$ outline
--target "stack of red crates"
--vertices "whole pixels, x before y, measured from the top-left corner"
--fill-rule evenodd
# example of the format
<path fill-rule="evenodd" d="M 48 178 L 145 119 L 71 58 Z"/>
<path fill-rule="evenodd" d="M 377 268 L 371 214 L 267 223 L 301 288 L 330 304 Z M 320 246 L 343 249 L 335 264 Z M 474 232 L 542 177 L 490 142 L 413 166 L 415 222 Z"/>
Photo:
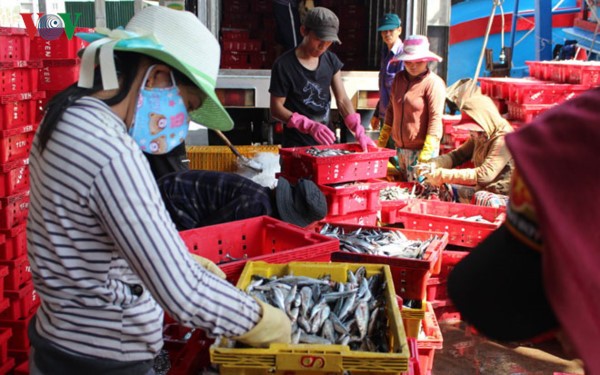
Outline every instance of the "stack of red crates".
<path fill-rule="evenodd" d="M 383 148 L 371 147 L 368 152 L 363 152 L 358 144 L 336 144 L 327 146 L 322 146 L 283 148 L 279 150 L 282 165 L 281 176 L 285 177 L 293 184 L 302 178 L 314 180 L 326 197 L 328 206 L 328 214 L 324 220 L 330 222 L 373 226 L 377 224 L 377 216 L 380 209 L 379 191 L 389 184 L 381 179 L 387 175 L 387 159 L 395 154 L 394 150 Z M 352 152 L 344 155 L 317 157 L 307 152 L 312 149 L 337 149 Z"/>
<path fill-rule="evenodd" d="M 24 28 L 0 28 L 0 235 L 2 239 L 0 246 L 0 356 L 0 375 L 7 373 L 17 366 L 16 372 L 22 367 L 27 367 L 29 345 L 27 326 L 40 303 L 33 286 L 27 255 L 26 228 L 29 200 L 29 155 L 34 135 L 43 114 L 43 105 L 52 96 L 76 81 L 78 77 L 78 64 L 77 51 L 85 44 L 78 38 L 68 39 L 64 33 L 57 39 L 50 41 L 37 36 L 31 39 Z"/>
<path fill-rule="evenodd" d="M 276 57 L 275 20 L 272 11 L 271 0 L 261 0 L 249 2 L 244 0 L 222 0 L 223 14 L 221 33 L 220 38 L 222 50 L 220 68 L 225 69 L 270 69 Z"/>
<path fill-rule="evenodd" d="M 41 117 L 38 101 L 46 95 L 39 87 L 39 71 L 42 63 L 31 59 L 30 48 L 30 40 L 24 28 L 0 28 L 0 219 L 0 235 L 2 239 L 0 246 L 0 374 L 9 373 L 17 365 L 27 360 L 28 356 L 27 323 L 40 302 L 34 291 L 26 251 L 25 223 L 28 211 L 29 197 L 29 155 L 34 133 Z"/>
<path fill-rule="evenodd" d="M 489 96 L 493 99 L 499 110 L 505 117 L 516 124 L 515 129 L 523 123 L 528 123 L 544 111 L 587 90 L 592 87 L 600 85 L 600 63 L 591 61 L 564 60 L 566 61 L 526 61 L 530 71 L 530 76 L 521 78 L 501 77 L 485 77 L 479 78 L 482 93 Z"/>

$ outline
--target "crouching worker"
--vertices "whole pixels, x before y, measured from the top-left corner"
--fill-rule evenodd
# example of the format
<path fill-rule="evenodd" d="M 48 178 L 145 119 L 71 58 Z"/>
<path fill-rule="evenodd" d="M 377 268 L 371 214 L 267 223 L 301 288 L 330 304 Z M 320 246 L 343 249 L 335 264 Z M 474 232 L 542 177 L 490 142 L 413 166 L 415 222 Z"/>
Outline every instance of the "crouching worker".
<path fill-rule="evenodd" d="M 470 131 L 470 138 L 458 148 L 447 154 L 431 159 L 426 164 L 420 164 L 417 168 L 418 174 L 426 178 L 425 182 L 437 186 L 450 183 L 453 200 L 462 203 L 473 203 L 485 206 L 505 206 L 513 167 L 512 157 L 505 143 L 505 135 L 513 131 L 511 125 L 503 118 L 490 98 L 483 95 L 473 95 L 465 100 L 462 105 L 461 121 L 454 127 Z M 474 168 L 454 169 L 467 161 L 473 161 Z"/>
<path fill-rule="evenodd" d="M 143 144 L 156 152 L 165 152 L 182 142 L 160 134 L 160 130 L 187 129 L 189 117 L 209 127 L 227 130 L 234 125 L 216 96 L 215 87 L 220 58 L 219 42 L 193 13 L 161 7 L 148 7 L 135 14 L 124 30 L 99 30 L 79 35 L 91 43 L 82 53 L 79 81 L 58 94 L 51 100 L 33 141 L 30 154 L 31 194 L 27 226 L 28 258 L 35 290 L 40 298 L 40 305 L 30 322 L 28 332 L 31 343 L 29 368 L 31 374 L 142 375 L 153 374 L 153 360 L 162 349 L 164 312 L 184 326 L 203 329 L 211 335 L 233 338 L 251 346 L 267 346 L 271 343 L 290 343 L 291 324 L 285 312 L 253 298 L 210 271 L 214 265 L 207 260 L 195 262 L 182 240 L 166 209 L 142 149 Z M 154 147 L 143 142 L 137 127 L 148 127 L 149 113 L 162 115 L 153 134 Z"/>
<path fill-rule="evenodd" d="M 304 227 L 315 221 L 323 219 L 327 213 L 327 203 L 324 195 L 313 181 L 301 179 L 293 186 L 285 177 L 279 177 L 276 188 L 265 187 L 247 178 L 234 173 L 199 170 L 187 170 L 189 171 L 171 173 L 158 180 L 158 186 L 168 211 L 178 230 L 185 230 L 264 215 L 268 215 L 298 226 Z"/>

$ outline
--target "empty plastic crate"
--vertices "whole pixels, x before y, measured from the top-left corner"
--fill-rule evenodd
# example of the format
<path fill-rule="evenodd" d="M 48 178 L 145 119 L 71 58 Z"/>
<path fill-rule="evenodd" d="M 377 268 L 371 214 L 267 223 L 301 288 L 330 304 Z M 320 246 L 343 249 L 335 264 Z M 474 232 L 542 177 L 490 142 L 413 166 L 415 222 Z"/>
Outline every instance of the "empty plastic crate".
<path fill-rule="evenodd" d="M 26 221 L 28 213 L 29 203 L 29 190 L 24 192 L 5 197 L 0 197 L 0 228 L 5 229 L 9 229 Z"/>
<path fill-rule="evenodd" d="M 18 129 L 23 132 L 32 131 L 35 125 L 41 117 L 42 110 L 38 102 L 45 97 L 45 92 L 38 92 L 36 93 L 25 93 L 6 95 L 0 96 L 0 131 L 8 129 Z M 0 164 L 8 161 L 0 159 Z M 5 138 L 8 135 L 0 135 Z"/>
<path fill-rule="evenodd" d="M 35 127 L 33 125 L 29 125 L 13 129 L 0 130 L 0 164 L 7 163 L 19 159 L 28 158 L 33 139 Z"/>
<path fill-rule="evenodd" d="M 0 266 L 7 266 L 9 271 L 7 276 L 4 279 L 4 286 L 6 290 L 19 290 L 21 286 L 28 282 L 32 277 L 28 259 L 26 253 L 18 258 L 10 260 L 0 260 Z"/>
<path fill-rule="evenodd" d="M 65 33 L 62 33 L 59 38 L 52 40 L 48 40 L 40 36 L 36 36 L 31 43 L 31 59 L 41 59 L 45 60 L 52 59 L 72 59 L 77 58 L 77 52 L 88 44 L 82 39 L 73 35 L 71 39 L 68 38 Z M 90 32 L 94 29 L 84 28 L 76 28 L 74 33 L 81 32 Z"/>
<path fill-rule="evenodd" d="M 405 228 L 439 232 L 449 232 L 449 244 L 467 247 L 474 247 L 502 224 L 506 216 L 504 207 L 496 208 L 466 204 L 419 199 L 411 201 L 408 205 L 398 210 L 396 218 L 397 222 L 403 223 Z M 488 222 L 477 222 L 466 219 L 480 216 Z"/>
<path fill-rule="evenodd" d="M 40 90 L 46 90 L 59 91 L 64 89 L 76 82 L 79 77 L 79 71 L 80 67 L 79 63 L 79 59 L 68 59 L 64 60 L 45 60 L 42 68 L 40 68 L 39 79 L 38 86 Z"/>
<path fill-rule="evenodd" d="M 339 249 L 339 241 L 276 219 L 266 216 L 253 218 L 188 230 L 179 233 L 190 252 L 209 259 L 218 265 L 225 273 L 229 281 L 236 282 L 248 260 L 260 260 L 272 263 L 287 263 L 295 260 L 318 261 L 329 261 L 331 253 Z"/>
<path fill-rule="evenodd" d="M 26 232 L 26 224 L 25 222 L 14 227 L 7 229 L 0 229 L 0 260 L 12 260 L 20 257 L 26 254 L 27 249 Z"/>
<path fill-rule="evenodd" d="M 0 362 L 0 375 L 10 374 L 12 369 L 14 368 L 16 362 L 14 358 L 9 358 L 4 362 Z"/>
<path fill-rule="evenodd" d="M 422 323 L 422 329 L 426 337 L 417 339 L 417 346 L 419 355 L 420 369 L 426 374 L 430 373 L 433 367 L 433 363 L 436 349 L 437 350 L 443 349 L 443 337 L 433 308 L 431 304 L 427 303 L 427 308 L 424 319 Z"/>
<path fill-rule="evenodd" d="M 236 162 L 236 157 L 227 146 L 188 146 L 186 149 L 188 158 L 190 159 L 190 168 L 197 170 L 210 170 L 228 172 L 232 172 L 237 170 L 238 166 Z M 244 156 L 250 158 L 254 157 L 257 153 L 266 152 L 276 154 L 279 152 L 280 146 L 276 145 L 264 145 L 256 146 L 242 145 L 235 148 Z"/>
<path fill-rule="evenodd" d="M 520 104 L 516 103 L 508 102 L 508 119 L 520 121 L 527 123 L 532 121 L 533 119 L 546 110 L 554 106 L 556 104 Z"/>
<path fill-rule="evenodd" d="M 8 341 L 11 336 L 12 336 L 12 331 L 10 328 L 6 328 L 0 327 L 0 363 L 4 363 L 7 361 L 8 357 Z"/>
<path fill-rule="evenodd" d="M 396 154 L 395 150 L 385 148 L 369 147 L 369 152 L 363 152 L 359 144 L 336 144 L 327 146 L 322 145 L 306 147 L 283 148 L 279 150 L 282 166 L 281 175 L 293 182 L 300 178 L 312 179 L 316 184 L 330 184 L 364 180 L 376 178 L 382 178 L 386 176 L 388 159 Z M 324 157 L 315 157 L 306 152 L 310 149 L 337 149 L 350 151 L 350 154 Z"/>
<path fill-rule="evenodd" d="M 26 61 L 30 59 L 30 40 L 25 29 L 23 28 L 0 27 L 0 61 L 10 61 L 19 60 Z"/>
<path fill-rule="evenodd" d="M 34 92 L 38 92 L 38 75 L 41 64 L 32 62 L 15 62 L 5 63 L 0 62 L 0 91 L 1 95 L 8 95 L 20 93 Z"/>
<path fill-rule="evenodd" d="M 1 313 L 0 314 L 0 320 L 16 320 L 24 318 L 35 312 L 40 303 L 40 300 L 35 290 L 32 282 L 28 282 L 17 290 L 6 290 L 5 295 L 10 301 L 10 307 Z"/>
<path fill-rule="evenodd" d="M 35 314 L 35 311 L 28 316 L 22 319 L 12 320 L 0 320 L 0 327 L 6 327 L 12 329 L 12 336 L 9 340 L 9 347 L 11 351 L 18 351 L 29 350 L 30 346 L 30 342 L 27 331 L 29 323 L 32 318 Z"/>
<path fill-rule="evenodd" d="M 374 264 L 326 263 L 294 262 L 284 265 L 278 265 L 261 262 L 248 262 L 237 284 L 240 289 L 245 290 L 254 275 L 265 277 L 291 275 L 317 278 L 329 274 L 333 281 L 346 282 L 348 271 L 355 271 L 360 267 L 365 267 L 367 277 L 377 274 L 383 275 L 385 282 L 385 304 L 389 327 L 389 353 L 350 350 L 347 345 L 293 344 L 271 344 L 269 348 L 229 348 L 225 339 L 210 347 L 211 363 L 220 366 L 221 374 L 258 374 L 319 373 L 342 373 L 347 370 L 354 375 L 373 374 L 397 374 L 408 369 L 410 354 L 395 295 L 390 271 L 388 265 Z"/>
<path fill-rule="evenodd" d="M 0 164 L 0 197 L 8 196 L 11 195 L 29 190 L 29 158 L 21 158 L 8 163 Z"/>
<path fill-rule="evenodd" d="M 327 215 L 331 216 L 338 215 L 344 215 L 355 212 L 362 211 L 377 211 L 380 209 L 379 194 L 381 189 L 389 184 L 388 182 L 375 179 L 360 181 L 353 183 L 346 183 L 334 185 L 319 185 L 320 190 L 323 192 L 327 200 L 328 208 Z"/>

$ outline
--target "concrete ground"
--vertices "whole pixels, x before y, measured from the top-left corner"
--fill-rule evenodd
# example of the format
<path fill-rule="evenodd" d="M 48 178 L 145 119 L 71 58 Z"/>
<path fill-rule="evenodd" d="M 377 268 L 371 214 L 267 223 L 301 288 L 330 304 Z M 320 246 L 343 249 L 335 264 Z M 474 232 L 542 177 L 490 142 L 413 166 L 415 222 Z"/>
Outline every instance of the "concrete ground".
<path fill-rule="evenodd" d="M 487 339 L 473 332 L 465 323 L 458 320 L 443 320 L 439 322 L 443 337 L 443 349 L 436 351 L 434 357 L 432 375 L 551 375 L 555 373 L 584 374 L 582 364 L 580 360 L 569 357 L 564 351 L 561 344 L 555 339 L 551 338 L 538 343 L 502 344 Z"/>

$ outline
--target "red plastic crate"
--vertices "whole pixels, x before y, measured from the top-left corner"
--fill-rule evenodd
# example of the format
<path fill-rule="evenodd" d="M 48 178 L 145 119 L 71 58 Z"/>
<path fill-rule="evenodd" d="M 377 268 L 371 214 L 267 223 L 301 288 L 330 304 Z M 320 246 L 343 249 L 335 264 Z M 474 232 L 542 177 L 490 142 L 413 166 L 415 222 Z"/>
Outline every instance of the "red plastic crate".
<path fill-rule="evenodd" d="M 29 158 L 23 158 L 4 164 L 0 164 L 0 197 L 8 196 L 11 195 L 29 190 Z"/>
<path fill-rule="evenodd" d="M 82 39 L 73 35 L 71 39 L 68 39 L 65 33 L 62 33 L 60 37 L 54 40 L 47 40 L 40 36 L 36 36 L 31 42 L 31 59 L 70 59 L 77 58 L 77 53 L 80 49 L 85 47 L 88 43 Z M 92 32 L 94 29 L 86 28 L 76 28 L 74 33 L 81 32 Z"/>
<path fill-rule="evenodd" d="M 16 259 L 10 260 L 0 260 L 0 266 L 8 266 L 8 275 L 4 279 L 4 286 L 6 290 L 12 290 L 10 291 L 18 290 L 23 285 L 29 281 L 32 277 L 27 255 L 26 254 Z"/>
<path fill-rule="evenodd" d="M 465 257 L 469 254 L 469 251 L 465 251 L 445 250 L 442 254 L 441 268 L 439 276 L 442 281 L 446 281 L 449 274 L 458 263 Z"/>
<path fill-rule="evenodd" d="M 232 28 L 221 28 L 221 36 L 224 41 L 231 41 L 246 40 L 250 38 L 250 32 L 248 29 Z"/>
<path fill-rule="evenodd" d="M 432 277 L 427 281 L 426 292 L 426 300 L 429 302 L 447 300 L 447 294 L 446 281 L 441 281 L 440 277 Z"/>
<path fill-rule="evenodd" d="M 12 331 L 10 328 L 6 328 L 0 327 L 0 363 L 4 363 L 7 361 L 8 357 L 8 341 L 11 336 L 12 336 Z"/>
<path fill-rule="evenodd" d="M 9 340 L 8 346 L 10 351 L 20 351 L 29 350 L 30 346 L 30 341 L 28 335 L 28 326 L 30 321 L 35 314 L 35 312 L 25 318 L 16 320 L 0 320 L 0 327 L 6 327 L 11 328 L 12 332 L 12 336 Z"/>
<path fill-rule="evenodd" d="M 40 300 L 35 290 L 32 282 L 29 282 L 17 290 L 5 290 L 5 296 L 10 300 L 10 304 L 9 308 L 0 314 L 0 320 L 17 320 L 28 316 L 35 312 L 40 303 Z"/>
<path fill-rule="evenodd" d="M 461 114 L 457 115 L 443 114 L 442 117 L 442 122 L 444 130 L 444 133 L 451 132 L 453 131 L 454 127 L 454 125 L 460 121 L 461 119 Z"/>
<path fill-rule="evenodd" d="M 4 130 L 0 130 L 0 164 L 7 163 L 19 159 L 28 158 L 34 135 L 35 127 L 32 125 L 27 125 L 19 128 Z"/>
<path fill-rule="evenodd" d="M 372 211 L 366 210 L 343 215 L 330 215 L 326 216 L 323 220 L 325 222 L 343 224 L 354 224 L 368 226 L 373 226 L 377 225 L 378 219 L 378 211 Z"/>
<path fill-rule="evenodd" d="M 14 368 L 15 364 L 15 359 L 13 358 L 7 358 L 6 362 L 0 362 L 0 375 L 3 375 L 11 373 L 11 370 Z"/>
<path fill-rule="evenodd" d="M 426 289 L 427 281 L 431 275 L 439 273 L 441 265 L 441 254 L 447 243 L 448 237 L 447 233 L 437 233 L 415 230 L 409 230 L 397 228 L 366 226 L 343 224 L 330 224 L 341 228 L 347 233 L 362 228 L 365 230 L 372 229 L 391 231 L 398 231 L 402 233 L 410 240 L 422 240 L 430 238 L 433 235 L 437 235 L 438 239 L 432 242 L 426 250 L 423 259 L 416 259 L 393 257 L 365 254 L 352 253 L 344 251 L 338 251 L 331 254 L 331 260 L 335 262 L 364 263 L 386 264 L 390 266 L 396 292 L 400 296 L 406 300 L 424 300 L 426 296 Z M 320 224 L 315 227 L 316 232 L 320 230 L 325 223 Z"/>
<path fill-rule="evenodd" d="M 572 63 L 566 66 L 567 72 L 567 82 L 582 85 L 586 87 L 591 87 L 600 85 L 600 63 L 596 61 L 588 61 L 584 62 L 574 61 Z"/>
<path fill-rule="evenodd" d="M 5 197 L 0 198 L 0 228 L 7 229 L 11 228 L 26 221 L 28 213 L 29 203 L 29 190 L 24 192 Z"/>
<path fill-rule="evenodd" d="M 354 183 L 350 183 L 334 185 L 319 185 L 319 187 L 326 197 L 328 206 L 328 216 L 339 215 L 344 215 L 355 212 L 368 210 L 369 211 L 376 211 L 381 208 L 379 197 L 380 190 L 390 183 L 382 180 L 372 179 Z"/>
<path fill-rule="evenodd" d="M 282 166 L 281 175 L 294 182 L 300 178 L 309 178 L 318 184 L 330 184 L 366 180 L 376 178 L 382 178 L 386 176 L 388 159 L 396 154 L 395 150 L 385 148 L 369 147 L 369 152 L 363 152 L 359 144 L 336 144 L 328 146 L 324 145 L 306 147 L 282 148 L 279 151 Z M 350 154 L 326 157 L 316 157 L 306 153 L 310 148 L 325 149 L 340 149 L 354 152 Z"/>
<path fill-rule="evenodd" d="M 502 77 L 478 77 L 482 90 L 482 93 L 496 99 L 509 99 L 511 92 L 513 86 L 524 85 L 544 84 L 545 82 L 529 77 L 520 78 Z M 485 86 L 485 92 L 483 91 Z"/>
<path fill-rule="evenodd" d="M 331 253 L 339 249 L 339 241 L 284 222 L 267 216 L 258 217 L 188 230 L 179 233 L 191 253 L 207 258 L 220 266 L 229 281 L 236 283 L 247 261 L 264 261 L 270 263 L 287 263 L 291 261 L 329 261 Z"/>
<path fill-rule="evenodd" d="M 21 364 L 16 366 L 13 371 L 13 375 L 28 375 L 29 373 L 29 365 L 28 361 L 24 361 L 26 362 L 21 362 Z"/>
<path fill-rule="evenodd" d="M 171 364 L 171 368 L 168 372 L 169 375 L 185 375 L 198 374 L 203 368 L 210 366 L 210 357 L 209 348 L 215 340 L 207 337 L 203 330 L 198 329 L 194 330 L 177 324 L 170 324 L 165 326 L 163 331 L 164 349 L 168 351 Z"/>
<path fill-rule="evenodd" d="M 533 119 L 546 110 L 554 106 L 556 104 L 519 104 L 511 102 L 508 102 L 508 119 L 520 121 L 527 123 L 532 121 Z"/>
<path fill-rule="evenodd" d="M 45 92 L 38 92 L 36 93 L 24 93 L 0 96 L 0 130 L 22 128 L 27 126 L 33 128 L 33 124 L 38 124 L 42 111 L 39 105 L 39 101 L 45 97 Z M 0 161 L 0 163 L 7 162 L 5 161 Z"/>
<path fill-rule="evenodd" d="M 505 207 L 497 208 L 449 202 L 416 199 L 397 211 L 396 218 L 397 222 L 404 223 L 404 228 L 440 232 L 449 232 L 449 244 L 467 247 L 474 247 L 502 224 L 505 218 Z M 471 217 L 481 215 L 488 223 L 468 221 L 459 217 Z M 451 217 L 458 214 L 458 218 Z"/>
<path fill-rule="evenodd" d="M 0 92 L 3 95 L 8 95 L 21 93 L 36 92 L 38 91 L 38 81 L 39 65 L 32 62 L 24 62 L 16 61 L 8 64 L 6 63 L 0 63 Z"/>
<path fill-rule="evenodd" d="M 67 59 L 63 60 L 44 60 L 44 66 L 40 69 L 39 78 L 39 90 L 48 90 L 59 91 L 66 88 L 77 81 L 79 77 L 80 62 L 79 59 Z"/>
<path fill-rule="evenodd" d="M 12 260 L 20 257 L 26 254 L 27 250 L 26 227 L 26 222 L 9 229 L 0 229 L 0 260 Z"/>
<path fill-rule="evenodd" d="M 508 101 L 517 104 L 556 104 L 572 98 L 588 89 L 588 87 L 582 85 L 566 84 L 562 84 L 542 81 L 534 83 L 528 82 L 515 83 L 508 85 L 510 89 L 507 97 Z"/>
<path fill-rule="evenodd" d="M 4 297 L 5 279 L 9 274 L 10 270 L 8 266 L 6 265 L 0 265 L 0 313 L 3 309 L 2 302 L 4 301 Z"/>
<path fill-rule="evenodd" d="M 443 348 L 443 336 L 434 311 L 430 303 L 427 303 L 427 309 L 422 324 L 423 331 L 427 337 L 423 339 L 417 339 L 417 344 L 419 356 L 420 368 L 426 373 L 432 372 L 435 350 L 439 350 Z"/>
<path fill-rule="evenodd" d="M 0 61 L 22 60 L 25 61 L 30 59 L 30 41 L 25 29 L 21 28 L 0 27 Z"/>
<path fill-rule="evenodd" d="M 10 357 L 14 358 L 17 364 L 25 362 L 28 362 L 29 356 L 29 348 L 24 350 L 16 350 L 9 347 L 8 353 L 9 357 Z M 12 375 L 16 375 L 16 372 L 15 374 Z"/>
<path fill-rule="evenodd" d="M 408 372 L 402 374 L 409 375 L 427 375 L 421 371 L 420 366 L 418 352 L 417 340 L 414 338 L 407 338 L 407 343 L 409 348 L 410 354 L 408 366 Z"/>

